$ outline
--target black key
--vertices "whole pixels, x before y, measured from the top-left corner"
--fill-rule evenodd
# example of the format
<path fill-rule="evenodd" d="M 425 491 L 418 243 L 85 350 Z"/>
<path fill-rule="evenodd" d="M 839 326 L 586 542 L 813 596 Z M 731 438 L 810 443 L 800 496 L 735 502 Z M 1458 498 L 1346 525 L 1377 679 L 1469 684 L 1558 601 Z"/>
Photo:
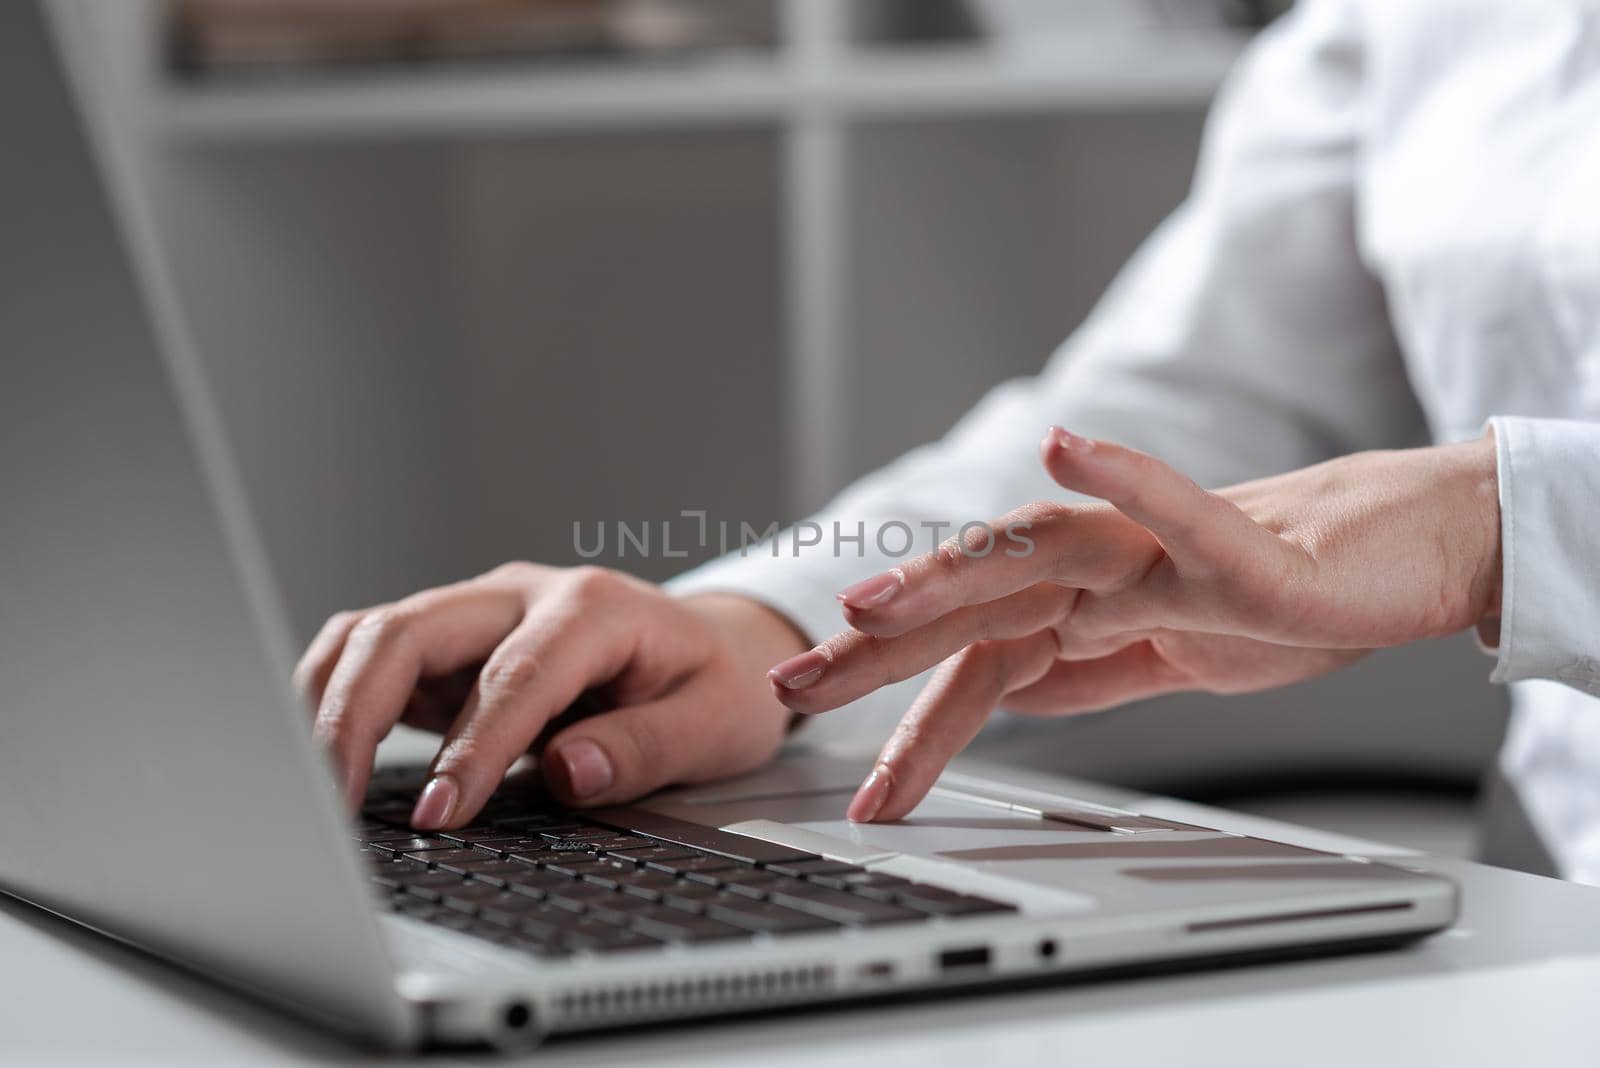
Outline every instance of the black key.
<path fill-rule="evenodd" d="M 590 904 L 598 900 L 607 900 L 619 895 L 614 891 L 593 884 L 576 881 L 570 881 L 562 886 L 549 888 L 546 893 L 546 898 L 552 903 L 576 912 L 585 910 Z"/>
<path fill-rule="evenodd" d="M 376 852 L 393 855 L 413 853 L 424 851 L 452 849 L 459 848 L 458 844 L 441 839 L 413 835 L 406 838 L 369 843 L 372 850 Z"/>
<path fill-rule="evenodd" d="M 625 850 L 655 847 L 656 843 L 646 837 L 624 834 L 619 834 L 597 842 L 602 852 L 609 854 Z"/>
<path fill-rule="evenodd" d="M 495 826 L 514 829 L 523 834 L 532 834 L 540 830 L 561 827 L 578 827 L 577 822 L 569 817 L 549 813 L 544 814 L 527 814 L 488 820 Z"/>
<path fill-rule="evenodd" d="M 469 862 L 492 861 L 497 859 L 491 854 L 471 849 L 461 848 L 455 843 L 450 844 L 456 848 L 444 849 L 432 849 L 419 852 L 407 852 L 406 856 L 436 866 L 459 862 Z"/>
<path fill-rule="evenodd" d="M 515 926 L 518 930 L 535 937 L 552 940 L 558 937 L 560 932 L 568 928 L 575 920 L 575 915 L 571 911 L 546 902 L 533 902 L 531 906 L 517 915 Z"/>
<path fill-rule="evenodd" d="M 471 879 L 485 882 L 491 885 L 504 886 L 522 877 L 535 874 L 535 870 L 516 862 L 491 858 L 483 864 L 473 867 L 468 875 Z"/>
<path fill-rule="evenodd" d="M 569 877 L 543 872 L 529 868 L 524 876 L 519 877 L 512 875 L 505 876 L 507 890 L 538 899 L 546 899 L 552 892 L 569 888 L 577 884 Z"/>
<path fill-rule="evenodd" d="M 558 850 L 550 847 L 550 843 L 540 840 L 538 845 L 531 845 L 526 848 L 519 848 L 504 854 L 509 858 L 526 864 L 543 866 L 550 864 L 575 863 L 597 858 L 600 854 L 591 852 L 571 850 Z"/>
<path fill-rule="evenodd" d="M 816 855 L 759 839 L 697 824 L 641 809 L 619 807 L 585 812 L 586 818 L 638 835 L 642 835 L 751 864 L 764 864 L 816 859 Z"/>
<path fill-rule="evenodd" d="M 737 866 L 731 861 L 719 857 L 702 855 L 676 859 L 650 862 L 647 867 L 674 874 L 682 874 L 728 870 Z"/>
<path fill-rule="evenodd" d="M 362 840 L 368 844 L 375 845 L 381 845 L 418 837 L 417 832 L 408 828 L 400 827 L 389 827 L 384 830 L 365 835 Z M 448 843 L 452 846 L 456 843 Z"/>
<path fill-rule="evenodd" d="M 375 874 L 386 874 L 421 873 L 428 870 L 428 866 L 424 862 L 408 858 L 377 854 L 368 854 L 370 870 Z"/>
<path fill-rule="evenodd" d="M 472 826 L 458 830 L 437 832 L 440 837 L 465 844 L 491 840 L 522 840 L 525 836 L 502 828 L 478 826 Z"/>
<path fill-rule="evenodd" d="M 495 871 L 509 865 L 527 871 L 527 867 L 504 859 L 479 852 L 475 852 L 472 858 L 468 859 L 436 862 L 437 869 L 467 876 L 472 876 L 483 870 Z"/>
<path fill-rule="evenodd" d="M 653 862 L 687 858 L 697 855 L 692 852 L 676 846 L 660 845 L 622 849 L 607 849 L 605 853 L 633 861 L 638 864 L 647 864 Z"/>
<path fill-rule="evenodd" d="M 627 894 L 653 901 L 659 901 L 665 892 L 673 889 L 679 885 L 678 881 L 668 874 L 656 871 L 641 869 L 619 881 L 620 889 Z"/>
<path fill-rule="evenodd" d="M 923 914 L 898 905 L 866 899 L 856 895 L 803 883 L 785 885 L 771 892 L 770 899 L 773 903 L 796 909 L 821 918 L 852 925 L 867 925 L 923 919 Z"/>
<path fill-rule="evenodd" d="M 586 840 L 590 839 L 597 840 L 621 836 L 622 832 L 609 827 L 599 826 L 592 823 L 570 821 L 564 825 L 541 828 L 538 832 L 539 836 L 552 840 L 564 840 L 573 839 Z"/>
<path fill-rule="evenodd" d="M 810 875 L 808 881 L 831 889 L 848 890 L 876 900 L 891 901 L 896 890 L 912 885 L 911 881 L 900 877 L 869 871 L 862 871 L 858 873 L 821 874 Z"/>
<path fill-rule="evenodd" d="M 506 856 L 521 854 L 543 854 L 549 852 L 549 843 L 541 838 L 518 837 L 518 838 L 484 839 L 473 843 L 474 847 L 497 855 Z"/>
<path fill-rule="evenodd" d="M 768 870 L 782 875 L 803 877 L 851 874 L 864 871 L 861 867 L 842 862 L 821 858 L 811 860 L 770 864 L 766 866 Z"/>
<path fill-rule="evenodd" d="M 717 920 L 661 906 L 651 906 L 630 916 L 630 927 L 661 941 L 684 942 L 695 942 L 748 937 L 749 932 Z"/>
<path fill-rule="evenodd" d="M 446 907 L 465 912 L 476 912 L 480 905 L 495 901 L 507 893 L 501 889 L 484 883 L 464 882 L 455 888 L 441 890 L 441 901 Z"/>
<path fill-rule="evenodd" d="M 435 925 L 458 931 L 465 931 L 474 926 L 475 921 L 471 915 L 464 912 L 448 910 L 441 910 L 430 918 L 429 922 Z"/>
<path fill-rule="evenodd" d="M 718 898 L 721 893 L 719 888 L 699 883 L 677 881 L 673 887 L 662 889 L 662 902 L 673 908 L 693 912 L 701 912 L 706 902 Z"/>
<path fill-rule="evenodd" d="M 522 895 L 506 892 L 496 897 L 483 899 L 477 903 L 477 915 L 485 922 L 499 926 L 520 928 L 523 919 L 541 909 L 548 907 L 543 903 Z"/>
<path fill-rule="evenodd" d="M 415 804 L 409 800 L 393 799 L 384 799 L 365 803 L 362 808 L 362 815 L 367 819 L 379 822 L 404 825 L 409 825 L 410 817 Z"/>
<path fill-rule="evenodd" d="M 715 877 L 725 888 L 749 898 L 763 898 L 774 888 L 788 881 L 780 878 L 760 869 L 736 869 L 731 871 L 715 873 Z M 705 875 L 690 875 L 691 879 L 705 878 Z"/>
<path fill-rule="evenodd" d="M 840 926 L 836 922 L 767 902 L 754 901 L 731 894 L 726 894 L 705 904 L 705 914 L 709 917 L 750 931 L 777 934 L 786 934 L 828 929 Z"/>
<path fill-rule="evenodd" d="M 568 948 L 593 952 L 606 952 L 648 948 L 661 948 L 662 942 L 636 931 L 591 917 L 580 917 L 573 926 L 561 933 L 557 943 Z"/>
<path fill-rule="evenodd" d="M 620 888 L 623 880 L 640 872 L 639 868 L 630 862 L 613 858 L 603 858 L 583 864 L 575 866 L 571 873 L 586 881 L 612 889 Z"/>
<path fill-rule="evenodd" d="M 541 860 L 539 866 L 541 870 L 576 878 L 600 860 L 596 854 L 578 852 L 560 854 L 558 859 Z"/>
<path fill-rule="evenodd" d="M 427 873 L 405 879 L 403 889 L 412 896 L 429 901 L 438 901 L 444 893 L 462 885 L 464 881 L 458 877 L 444 873 Z"/>
<path fill-rule="evenodd" d="M 915 884 L 896 895 L 895 903 L 930 915 L 953 916 L 1016 911 L 1015 906 L 975 896 L 962 894 L 936 887 Z"/>
<path fill-rule="evenodd" d="M 584 914 L 613 925 L 626 925 L 631 915 L 642 911 L 660 907 L 655 903 L 638 897 L 621 894 L 614 894 L 608 898 L 594 900 L 588 903 Z"/>

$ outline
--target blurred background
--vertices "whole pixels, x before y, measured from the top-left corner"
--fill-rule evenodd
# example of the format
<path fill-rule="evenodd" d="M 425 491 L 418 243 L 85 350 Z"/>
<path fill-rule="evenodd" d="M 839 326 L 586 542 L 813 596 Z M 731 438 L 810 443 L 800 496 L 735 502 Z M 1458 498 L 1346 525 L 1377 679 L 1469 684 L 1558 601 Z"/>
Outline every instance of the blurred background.
<path fill-rule="evenodd" d="M 758 523 L 802 517 L 852 478 L 941 432 L 994 382 L 1034 371 L 1082 318 L 1122 261 L 1186 192 L 1208 102 L 1251 35 L 1288 3 L 1202 0 L 129 0 L 83 5 L 80 32 L 122 129 L 134 140 L 168 254 L 301 640 L 334 610 L 373 604 L 515 558 L 574 564 L 573 518 L 633 521 L 674 517 L 685 507 Z M 1383 654 L 1340 676 L 1247 700 L 1180 696 L 1068 722 L 1003 724 L 983 743 L 988 755 L 1459 855 L 1472 851 L 1472 795 L 1503 731 L 1504 701 L 1470 642 L 1451 641 Z M 608 561 L 656 580 L 694 562 L 659 558 Z"/>

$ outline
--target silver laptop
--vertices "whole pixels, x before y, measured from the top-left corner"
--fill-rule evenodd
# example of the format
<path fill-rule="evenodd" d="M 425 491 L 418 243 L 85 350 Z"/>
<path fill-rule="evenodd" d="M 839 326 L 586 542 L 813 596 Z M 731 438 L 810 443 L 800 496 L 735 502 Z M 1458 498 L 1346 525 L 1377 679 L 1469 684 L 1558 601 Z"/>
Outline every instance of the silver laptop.
<path fill-rule="evenodd" d="M 405 824 L 417 778 L 405 768 L 380 773 L 358 821 L 348 820 L 288 688 L 290 651 L 268 572 L 130 175 L 131 159 L 99 117 L 61 25 L 31 3 L 0 4 L 0 90 L 6 161 L 0 172 L 0 866 L 5 892 L 389 1048 L 459 1040 L 520 1047 L 550 1035 L 644 1022 L 1150 967 L 1396 944 L 1445 928 L 1457 914 L 1457 888 L 1440 877 L 1230 834 L 952 772 L 911 817 L 896 825 L 850 826 L 841 815 L 862 767 L 796 753 L 745 780 L 662 794 L 636 806 L 569 813 L 550 807 L 534 784 L 508 784 L 473 827 L 447 835 L 414 834 Z"/>

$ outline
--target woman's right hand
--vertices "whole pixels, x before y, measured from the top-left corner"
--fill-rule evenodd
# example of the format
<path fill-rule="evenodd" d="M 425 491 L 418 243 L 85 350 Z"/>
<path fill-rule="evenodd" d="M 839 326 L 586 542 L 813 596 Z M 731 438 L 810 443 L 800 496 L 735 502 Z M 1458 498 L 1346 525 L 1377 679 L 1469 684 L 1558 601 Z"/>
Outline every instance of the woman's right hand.
<path fill-rule="evenodd" d="M 783 617 L 747 597 L 714 595 L 679 598 L 641 580 L 600 568 L 561 569 L 515 562 L 468 581 L 421 592 L 391 604 L 332 616 L 311 643 L 295 672 L 295 683 L 315 715 L 314 733 L 331 755 L 350 804 L 360 803 L 378 744 L 398 722 L 444 735 L 411 821 L 420 829 L 452 828 L 468 822 L 553 719 L 586 692 L 597 690 L 607 710 L 562 728 L 548 740 L 540 760 L 546 784 L 562 802 L 585 805 L 621 803 L 668 784 L 708 780 L 756 768 L 772 756 L 785 736 L 790 714 L 773 696 L 764 677 L 767 666 L 807 647 L 802 635 Z"/>

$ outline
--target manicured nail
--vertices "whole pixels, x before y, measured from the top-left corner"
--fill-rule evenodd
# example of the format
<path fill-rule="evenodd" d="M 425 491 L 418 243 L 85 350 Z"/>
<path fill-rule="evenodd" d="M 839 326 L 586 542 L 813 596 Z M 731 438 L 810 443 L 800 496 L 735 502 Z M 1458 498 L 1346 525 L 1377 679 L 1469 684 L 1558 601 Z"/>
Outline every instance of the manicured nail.
<path fill-rule="evenodd" d="M 411 816 L 411 823 L 414 828 L 422 830 L 432 830 L 444 827 L 459 799 L 459 788 L 452 776 L 438 775 L 430 779 L 421 792 Z"/>
<path fill-rule="evenodd" d="M 885 764 L 877 764 L 854 796 L 847 810 L 847 817 L 850 821 L 860 823 L 871 822 L 882 809 L 887 800 L 893 784 L 890 770 Z"/>
<path fill-rule="evenodd" d="M 611 760 L 604 750 L 594 741 L 587 739 L 577 739 L 561 747 L 548 757 L 558 762 L 566 776 L 568 787 L 573 797 L 580 800 L 597 795 L 610 788 L 614 781 L 615 773 Z"/>
<path fill-rule="evenodd" d="M 770 669 L 767 674 L 769 679 L 788 690 L 799 690 L 814 684 L 823 674 L 829 662 L 825 654 L 820 649 L 812 649 L 784 661 Z"/>
<path fill-rule="evenodd" d="M 1075 434 L 1059 426 L 1051 426 L 1050 432 L 1054 439 L 1055 445 L 1065 451 L 1079 453 L 1087 452 L 1093 447 L 1090 440 Z"/>
<path fill-rule="evenodd" d="M 895 568 L 850 586 L 836 595 L 838 600 L 849 607 L 860 610 L 872 609 L 887 604 L 904 586 L 904 574 L 901 569 Z"/>

